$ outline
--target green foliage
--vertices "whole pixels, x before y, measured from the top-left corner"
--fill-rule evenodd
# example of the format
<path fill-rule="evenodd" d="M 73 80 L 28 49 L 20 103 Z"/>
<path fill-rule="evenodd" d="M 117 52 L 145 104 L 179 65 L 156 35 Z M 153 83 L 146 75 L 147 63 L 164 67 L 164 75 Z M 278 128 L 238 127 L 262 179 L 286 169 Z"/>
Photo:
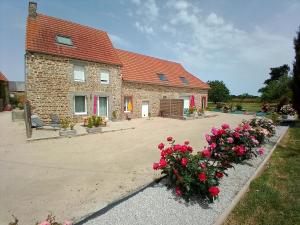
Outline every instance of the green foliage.
<path fill-rule="evenodd" d="M 113 111 L 112 113 L 112 117 L 113 119 L 117 119 L 117 111 Z"/>
<path fill-rule="evenodd" d="M 61 119 L 60 123 L 60 127 L 64 129 L 67 129 L 69 126 L 70 125 L 70 121 L 68 119 L 64 118 L 65 119 Z"/>
<path fill-rule="evenodd" d="M 209 84 L 210 88 L 208 92 L 208 97 L 210 102 L 211 101 L 215 103 L 218 102 L 225 102 L 229 100 L 230 98 L 230 92 L 228 88 L 226 86 L 223 81 L 213 80 L 215 81 L 208 81 L 207 83 Z"/>
<path fill-rule="evenodd" d="M 88 126 L 88 128 L 92 128 L 94 125 L 93 117 L 89 117 L 88 120 L 87 128 Z"/>
<path fill-rule="evenodd" d="M 286 96 L 290 97 L 292 95 L 291 88 L 290 89 L 291 85 L 292 78 L 287 75 L 283 75 L 285 76 L 281 76 L 278 80 L 273 80 L 268 83 L 265 87 L 259 90 L 262 94 L 261 98 L 262 98 L 263 101 L 278 101 L 282 96 Z"/>
<path fill-rule="evenodd" d="M 241 111 L 243 110 L 243 106 L 240 104 L 236 104 L 236 110 Z"/>
<path fill-rule="evenodd" d="M 295 110 L 297 111 L 298 115 L 300 115 L 300 26 L 299 29 L 297 33 L 297 38 L 294 39 L 295 57 L 295 61 L 293 65 L 293 82 L 292 86 L 293 94 L 292 103 Z"/>
<path fill-rule="evenodd" d="M 269 84 L 271 83 L 269 82 L 275 81 L 280 79 L 280 77 L 285 76 L 287 76 L 290 70 L 289 66 L 286 64 L 283 65 L 279 67 L 271 68 L 270 67 L 271 72 L 269 73 L 270 77 L 269 79 L 265 80 L 264 84 L 268 85 Z"/>
<path fill-rule="evenodd" d="M 98 117 L 95 118 L 94 126 L 97 127 L 99 127 L 100 126 L 102 122 L 102 118 L 98 116 Z"/>
<path fill-rule="evenodd" d="M 18 103 L 18 105 L 17 105 L 19 109 L 22 109 L 20 110 L 24 109 L 24 105 L 22 103 Z"/>
<path fill-rule="evenodd" d="M 273 112 L 265 117 L 267 117 L 267 118 L 271 119 L 274 124 L 277 125 L 278 125 L 280 121 L 280 117 L 278 113 L 277 112 Z"/>

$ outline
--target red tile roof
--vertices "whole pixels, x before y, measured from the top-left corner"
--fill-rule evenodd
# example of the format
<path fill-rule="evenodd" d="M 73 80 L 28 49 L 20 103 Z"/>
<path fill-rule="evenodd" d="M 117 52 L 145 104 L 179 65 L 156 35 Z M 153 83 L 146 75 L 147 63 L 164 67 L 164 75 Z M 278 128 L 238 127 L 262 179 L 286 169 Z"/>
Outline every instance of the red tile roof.
<path fill-rule="evenodd" d="M 209 85 L 202 81 L 185 70 L 181 64 L 174 62 L 156 58 L 127 51 L 116 49 L 119 56 L 123 65 L 122 70 L 122 76 L 123 80 L 136 82 L 143 83 L 156 84 L 170 86 L 188 87 L 195 88 L 208 89 Z M 158 73 L 164 74 L 168 81 L 161 81 L 159 78 Z M 188 84 L 184 84 L 179 77 L 184 77 L 188 80 Z"/>
<path fill-rule="evenodd" d="M 64 56 L 72 58 L 103 63 L 121 65 L 121 63 L 111 42 L 106 32 L 89 27 L 64 20 L 40 14 L 37 14 L 36 18 L 29 17 L 27 18 L 26 41 L 26 51 L 43 53 Z M 56 43 L 56 35 L 60 35 L 72 38 L 73 46 L 67 46 Z"/>
<path fill-rule="evenodd" d="M 0 71 L 0 81 L 8 81 L 8 80 L 4 74 Z"/>

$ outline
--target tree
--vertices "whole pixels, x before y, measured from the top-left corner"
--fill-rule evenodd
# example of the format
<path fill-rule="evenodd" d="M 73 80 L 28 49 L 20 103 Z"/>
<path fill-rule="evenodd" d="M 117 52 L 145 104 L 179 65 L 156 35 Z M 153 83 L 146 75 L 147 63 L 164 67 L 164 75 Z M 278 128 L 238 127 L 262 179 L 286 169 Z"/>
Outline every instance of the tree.
<path fill-rule="evenodd" d="M 209 101 L 211 101 L 215 103 L 220 102 L 224 102 L 228 101 L 230 97 L 230 93 L 228 88 L 226 86 L 223 81 L 213 80 L 215 81 L 208 81 L 207 83 L 209 84 L 210 88 L 208 92 L 208 97 Z"/>
<path fill-rule="evenodd" d="M 288 97 L 289 99 L 292 95 L 291 88 L 290 89 L 292 79 L 290 76 L 286 75 L 282 76 L 277 80 L 274 80 L 272 81 L 262 89 L 262 94 L 261 99 L 264 101 L 277 101 L 284 96 Z"/>
<path fill-rule="evenodd" d="M 270 77 L 269 79 L 265 80 L 264 84 L 268 85 L 271 81 L 278 80 L 279 80 L 279 78 L 283 76 L 288 75 L 288 74 L 290 70 L 289 66 L 286 64 L 283 65 L 279 67 L 271 68 L 270 67 L 271 72 L 269 73 Z"/>
<path fill-rule="evenodd" d="M 292 101 L 294 109 L 297 111 L 298 115 L 300 115 L 300 26 L 299 29 L 297 33 L 297 37 L 294 39 L 295 57 L 295 61 L 293 65 L 293 82 L 292 86 L 293 96 Z"/>

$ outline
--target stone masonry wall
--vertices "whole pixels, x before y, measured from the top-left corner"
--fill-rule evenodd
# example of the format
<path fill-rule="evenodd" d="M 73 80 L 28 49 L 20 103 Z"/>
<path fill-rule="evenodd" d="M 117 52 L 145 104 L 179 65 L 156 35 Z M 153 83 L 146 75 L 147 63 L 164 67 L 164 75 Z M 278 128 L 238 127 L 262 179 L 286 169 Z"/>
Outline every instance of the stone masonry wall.
<path fill-rule="evenodd" d="M 197 108 L 201 107 L 201 103 L 202 97 L 205 97 L 206 99 L 205 105 L 207 106 L 207 101 L 208 91 L 206 90 L 191 88 L 186 88 L 170 87 L 155 85 L 144 84 L 131 82 L 124 82 L 123 80 L 122 87 L 122 108 L 124 103 L 124 96 L 132 96 L 133 106 L 133 110 L 132 114 L 133 118 L 138 118 L 142 116 L 142 101 L 149 101 L 149 111 L 151 114 L 151 116 L 158 116 L 160 109 L 160 99 L 165 98 L 175 98 L 185 97 L 189 96 L 194 95 L 195 99 L 195 104 Z M 123 118 L 127 117 L 123 111 Z"/>
<path fill-rule="evenodd" d="M 64 57 L 33 53 L 26 53 L 25 59 L 26 75 L 26 96 L 32 106 L 32 112 L 42 118 L 43 122 L 49 122 L 51 114 L 56 114 L 61 118 L 71 118 L 75 122 L 82 121 L 82 115 L 74 115 L 74 95 L 85 95 L 87 98 L 87 109 L 88 115 L 93 115 L 93 96 L 99 96 L 108 97 L 108 115 L 110 118 L 113 111 L 117 111 L 118 118 L 121 116 L 121 85 L 122 81 L 120 77 L 120 67 L 116 66 L 98 63 L 74 60 Z M 73 64 L 84 65 L 86 81 L 84 82 L 75 82 L 73 78 Z M 102 70 L 109 71 L 109 84 L 100 84 L 100 71 Z"/>

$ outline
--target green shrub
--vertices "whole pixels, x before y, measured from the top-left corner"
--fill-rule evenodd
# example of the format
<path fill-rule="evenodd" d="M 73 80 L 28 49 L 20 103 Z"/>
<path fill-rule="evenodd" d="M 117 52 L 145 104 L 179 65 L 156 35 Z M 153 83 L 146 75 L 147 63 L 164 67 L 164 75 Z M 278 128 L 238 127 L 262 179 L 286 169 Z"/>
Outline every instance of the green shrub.
<path fill-rule="evenodd" d="M 236 104 L 236 110 L 241 111 L 243 110 L 243 106 L 240 104 Z"/>
<path fill-rule="evenodd" d="M 18 105 L 17 105 L 19 109 L 22 109 L 20 110 L 24 109 L 24 107 L 22 103 L 18 103 Z"/>
<path fill-rule="evenodd" d="M 92 128 L 94 126 L 94 122 L 92 117 L 89 117 L 88 119 L 88 123 L 87 127 L 90 128 Z"/>

